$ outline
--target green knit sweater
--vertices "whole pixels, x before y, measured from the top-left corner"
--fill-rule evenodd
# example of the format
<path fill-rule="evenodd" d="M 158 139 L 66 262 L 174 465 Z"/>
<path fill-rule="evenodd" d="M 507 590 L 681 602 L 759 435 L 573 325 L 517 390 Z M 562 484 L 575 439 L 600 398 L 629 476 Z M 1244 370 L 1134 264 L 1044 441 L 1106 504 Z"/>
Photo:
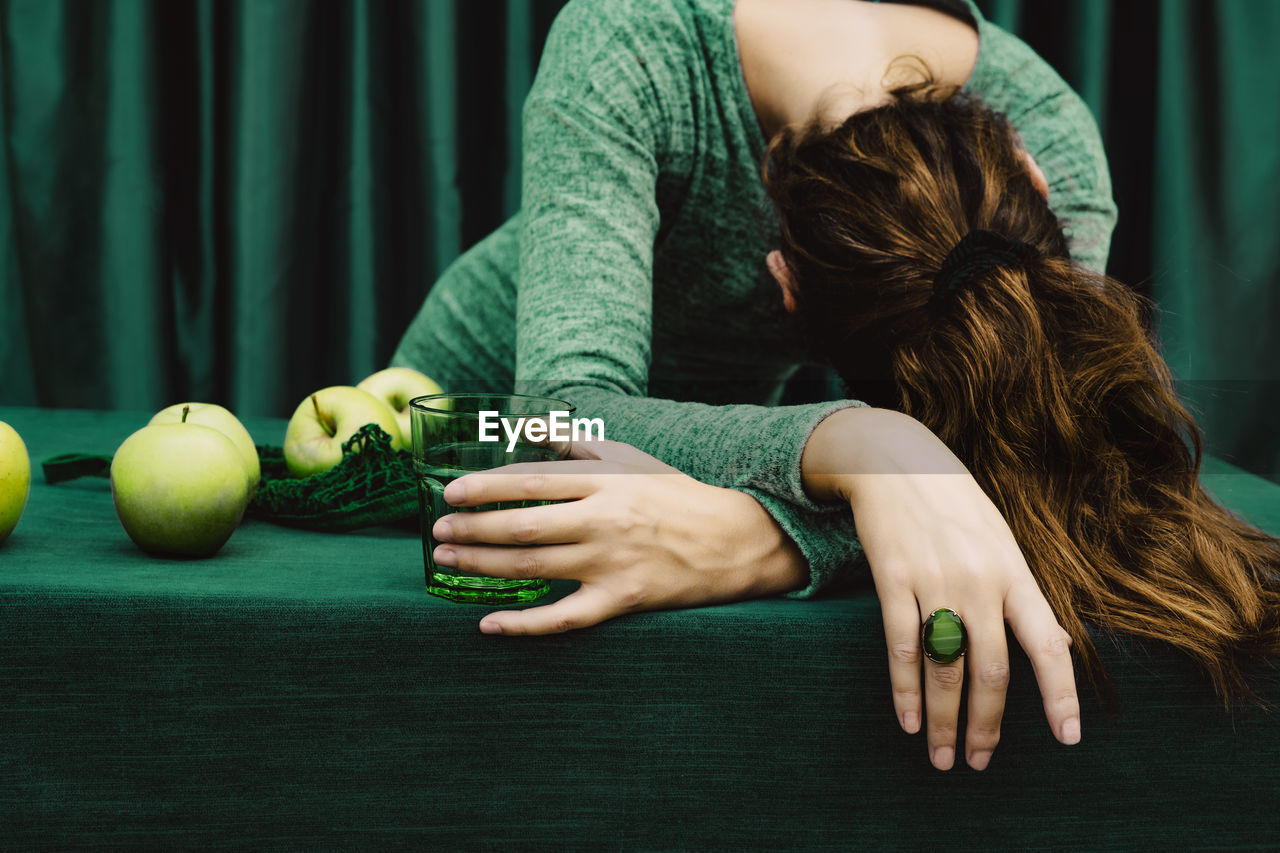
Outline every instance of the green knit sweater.
<path fill-rule="evenodd" d="M 573 402 L 580 415 L 603 418 L 607 438 L 628 442 L 706 483 L 753 494 L 797 544 L 811 567 L 811 584 L 797 595 L 812 594 L 861 553 L 848 507 L 814 503 L 801 487 L 800 460 L 807 437 L 825 416 L 856 401 L 777 407 L 784 382 L 809 355 L 763 262 L 778 232 L 758 174 L 765 143 L 743 80 L 732 20 L 732 0 L 572 0 L 555 20 L 525 109 L 522 211 L 456 261 L 433 287 L 393 357 L 393 364 L 419 368 L 450 390 L 511 390 L 555 396 Z M 1105 262 L 1115 214 L 1107 168 L 1095 122 L 1081 100 L 1022 42 L 987 22 L 971 7 L 980 37 L 979 58 L 966 89 L 1009 116 L 1049 180 L 1051 203 L 1066 225 L 1075 257 L 1100 270 Z"/>

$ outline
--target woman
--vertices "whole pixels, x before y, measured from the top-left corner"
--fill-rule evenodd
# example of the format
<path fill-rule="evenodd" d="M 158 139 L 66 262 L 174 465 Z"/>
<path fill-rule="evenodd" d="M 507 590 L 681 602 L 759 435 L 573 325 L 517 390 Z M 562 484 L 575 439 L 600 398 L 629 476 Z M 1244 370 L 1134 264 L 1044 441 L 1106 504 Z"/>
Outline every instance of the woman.
<path fill-rule="evenodd" d="M 955 453 L 915 416 L 850 400 L 810 406 L 771 407 L 790 373 L 809 355 L 808 329 L 784 309 L 797 306 L 810 329 L 824 309 L 802 235 L 787 227 L 783 253 L 768 255 L 779 234 L 759 176 L 767 137 L 815 118 L 822 127 L 893 102 L 893 91 L 926 75 L 941 87 L 970 90 L 1013 119 L 1028 153 L 1012 147 L 1024 187 L 1045 194 L 1069 231 L 1052 246 L 1097 269 L 1104 263 L 1114 212 L 1097 132 L 1080 100 L 1024 45 L 981 20 L 973 7 L 874 4 L 851 0 L 675 0 L 631 2 L 570 3 L 556 21 L 524 113 L 525 180 L 522 213 L 452 266 L 432 290 L 392 361 L 424 370 L 450 388 L 511 388 L 569 398 L 581 413 L 603 417 L 611 443 L 593 460 L 458 479 L 444 494 L 456 506 L 517 499 L 579 500 L 537 509 L 449 516 L 436 522 L 437 561 L 496 576 L 563 577 L 583 581 L 579 591 L 551 605 L 485 615 L 479 625 L 486 633 L 533 634 L 581 628 L 632 610 L 696 605 L 789 591 L 810 595 L 864 549 L 882 603 L 895 708 L 903 730 L 916 732 L 924 715 L 931 762 L 942 770 L 954 764 L 962 681 L 970 674 L 965 754 L 970 767 L 985 768 L 998 740 L 1008 673 L 1006 620 L 1034 664 L 1052 731 L 1063 744 L 1082 736 L 1069 644 L 1054 609 L 1082 640 L 1070 584 L 1050 583 L 1051 608 L 1005 518 Z M 954 663 L 921 662 L 921 618 L 941 607 L 961 613 L 968 628 L 969 654 Z M 940 261 L 956 240 L 954 231 L 938 232 L 926 259 Z M 886 379 L 887 349 L 864 363 L 874 377 Z M 861 363 L 844 359 L 846 379 L 860 379 Z M 844 328 L 834 327 L 826 351 L 846 341 Z M 805 152 L 806 146 L 783 141 L 775 153 Z"/>
<path fill-rule="evenodd" d="M 1166 642 L 1196 660 L 1222 696 L 1247 695 L 1248 664 L 1280 653 L 1280 541 L 1234 518 L 1210 499 L 1199 485 L 1200 435 L 1175 393 L 1168 369 L 1148 339 L 1140 319 L 1146 307 L 1126 286 L 1072 263 L 1060 224 L 1023 164 L 1016 135 L 1005 118 L 970 99 L 921 90 L 900 92 L 892 105 L 852 116 L 836 130 L 817 126 L 776 136 L 770 151 L 769 192 L 780 210 L 784 248 L 769 259 L 787 299 L 848 385 L 862 396 L 916 417 L 955 452 L 1000 510 L 1093 676 L 1102 675 L 1083 622 Z"/>

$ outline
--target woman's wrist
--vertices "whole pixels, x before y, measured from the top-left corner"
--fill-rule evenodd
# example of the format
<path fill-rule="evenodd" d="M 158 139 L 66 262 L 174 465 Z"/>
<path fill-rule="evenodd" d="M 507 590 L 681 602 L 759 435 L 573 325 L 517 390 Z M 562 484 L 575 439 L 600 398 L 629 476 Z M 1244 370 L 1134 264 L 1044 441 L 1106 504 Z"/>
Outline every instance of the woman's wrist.
<path fill-rule="evenodd" d="M 738 598 L 749 598 L 780 594 L 805 587 L 809 582 L 809 571 L 807 561 L 796 544 L 761 503 L 749 494 L 725 488 L 727 502 L 732 506 L 726 516 L 734 520 L 729 539 L 732 563 L 740 579 L 741 593 Z"/>
<path fill-rule="evenodd" d="M 802 482 L 807 493 L 815 500 L 855 503 L 860 486 L 870 474 L 967 473 L 966 469 L 944 444 L 921 422 L 903 413 L 887 409 L 856 407 L 836 411 L 819 423 L 806 442 L 801 461 Z"/>

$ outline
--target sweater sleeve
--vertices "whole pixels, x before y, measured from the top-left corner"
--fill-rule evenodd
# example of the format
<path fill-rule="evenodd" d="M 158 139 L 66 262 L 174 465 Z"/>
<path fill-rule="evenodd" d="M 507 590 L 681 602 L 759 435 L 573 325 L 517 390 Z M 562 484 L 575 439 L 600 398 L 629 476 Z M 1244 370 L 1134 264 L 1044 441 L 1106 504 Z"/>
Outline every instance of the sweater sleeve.
<path fill-rule="evenodd" d="M 850 518 L 844 525 L 844 536 L 834 537 L 820 525 L 840 527 L 839 515 L 849 516 L 846 506 L 817 504 L 804 493 L 799 460 L 810 433 L 825 416 L 855 401 L 784 407 L 741 405 L 715 406 L 646 397 L 653 312 L 653 248 L 661 218 L 656 199 L 658 164 L 669 122 L 643 67 L 624 43 L 608 42 L 591 56 L 572 56 L 557 43 L 554 29 L 534 86 L 525 106 L 521 250 L 516 315 L 516 389 L 571 400 L 580 416 L 602 418 L 607 438 L 627 442 L 706 483 L 741 490 L 755 496 L 795 541 L 809 563 L 815 588 L 858 554 Z"/>
<path fill-rule="evenodd" d="M 1049 203 L 1061 220 L 1073 258 L 1092 269 L 1104 272 L 1117 216 L 1108 166 L 1098 126 L 1086 104 L 1050 66 L 1020 39 L 982 19 L 975 5 L 970 5 L 979 27 L 980 60 L 965 88 L 992 108 L 1007 115 L 1049 182 Z"/>

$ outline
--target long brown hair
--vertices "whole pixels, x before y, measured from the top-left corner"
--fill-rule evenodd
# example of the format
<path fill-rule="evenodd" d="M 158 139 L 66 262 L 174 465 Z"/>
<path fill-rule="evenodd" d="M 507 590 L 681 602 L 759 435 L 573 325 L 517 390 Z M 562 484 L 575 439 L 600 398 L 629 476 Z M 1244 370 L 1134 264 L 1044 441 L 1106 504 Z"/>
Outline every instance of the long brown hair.
<path fill-rule="evenodd" d="M 1106 680 L 1085 624 L 1168 643 L 1198 661 L 1224 699 L 1248 694 L 1247 673 L 1251 661 L 1280 654 L 1280 541 L 1237 519 L 1211 500 L 1199 483 L 1202 438 L 1175 392 L 1171 376 L 1142 323 L 1149 305 L 1128 287 L 1071 261 L 1062 225 L 1031 180 L 1009 120 L 969 97 L 916 86 L 883 107 L 855 114 L 841 125 L 784 130 L 770 142 L 764 169 L 765 183 L 781 217 L 782 254 L 797 283 L 799 316 L 855 397 L 909 414 L 930 428 L 963 462 L 1003 514 L 1096 687 Z M 945 257 L 964 235 L 980 228 L 1035 246 L 1043 257 L 988 270 L 942 298 L 934 297 L 932 282 Z"/>

